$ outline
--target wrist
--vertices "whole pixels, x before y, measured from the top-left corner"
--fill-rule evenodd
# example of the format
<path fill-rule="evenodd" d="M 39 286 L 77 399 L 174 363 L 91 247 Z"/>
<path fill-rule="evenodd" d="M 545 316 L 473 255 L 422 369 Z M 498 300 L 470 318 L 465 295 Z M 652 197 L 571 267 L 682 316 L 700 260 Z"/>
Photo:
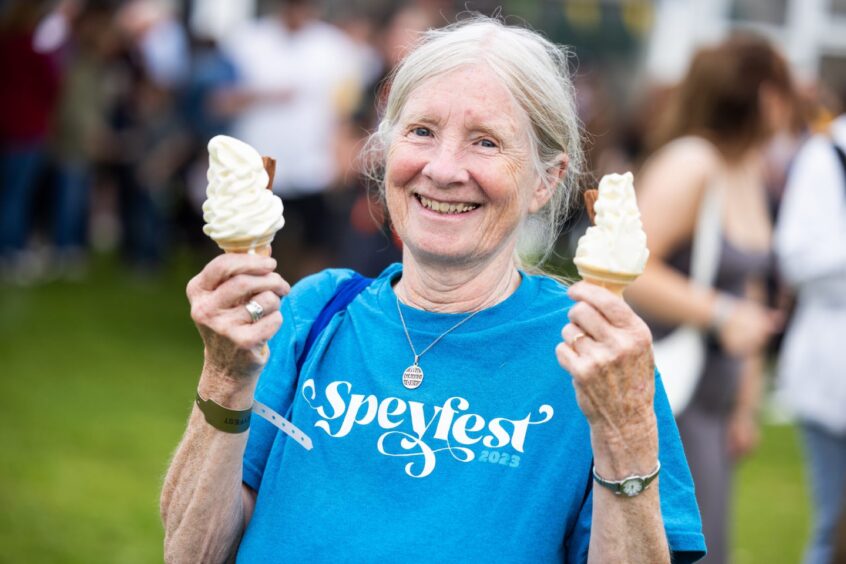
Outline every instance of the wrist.
<path fill-rule="evenodd" d="M 258 377 L 244 378 L 232 376 L 207 364 L 204 367 L 198 384 L 197 391 L 202 398 L 213 401 L 224 408 L 232 410 L 243 410 L 248 409 L 252 406 L 255 389 Z"/>
<path fill-rule="evenodd" d="M 711 314 L 708 325 L 708 330 L 715 335 L 719 335 L 723 330 L 729 321 L 737 305 L 737 300 L 724 293 L 716 292 L 711 309 Z"/>
<path fill-rule="evenodd" d="M 747 420 L 756 422 L 758 418 L 758 409 L 754 406 L 737 406 L 733 411 L 731 415 L 733 419 Z"/>
<path fill-rule="evenodd" d="M 644 475 L 654 470 L 658 456 L 658 442 L 656 421 L 653 413 L 651 420 L 626 426 L 622 431 L 618 428 L 606 430 L 595 428 L 591 428 L 591 439 L 595 468 L 600 475 L 613 478 L 623 477 L 635 474 Z"/>

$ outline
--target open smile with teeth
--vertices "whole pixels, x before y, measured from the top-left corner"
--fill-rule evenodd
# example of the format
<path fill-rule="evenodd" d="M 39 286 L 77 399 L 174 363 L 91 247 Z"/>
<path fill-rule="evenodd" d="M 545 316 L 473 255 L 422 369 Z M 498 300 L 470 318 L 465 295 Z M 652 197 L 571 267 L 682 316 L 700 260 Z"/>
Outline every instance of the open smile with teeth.
<path fill-rule="evenodd" d="M 449 203 L 427 198 L 419 194 L 415 194 L 415 196 L 422 206 L 434 212 L 445 214 L 457 214 L 466 213 L 479 207 L 479 204 L 467 203 Z"/>

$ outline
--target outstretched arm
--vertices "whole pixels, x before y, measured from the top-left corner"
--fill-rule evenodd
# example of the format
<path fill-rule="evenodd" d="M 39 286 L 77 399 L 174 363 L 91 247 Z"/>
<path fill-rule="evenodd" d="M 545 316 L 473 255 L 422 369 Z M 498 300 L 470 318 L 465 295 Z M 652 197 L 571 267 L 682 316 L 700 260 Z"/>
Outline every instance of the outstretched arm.
<path fill-rule="evenodd" d="M 645 476 L 653 472 L 658 464 L 658 434 L 656 417 L 653 406 L 654 380 L 650 330 L 621 298 L 600 287 L 579 282 L 570 289 L 570 296 L 579 302 L 570 309 L 570 321 L 561 332 L 564 340 L 556 349 L 559 362 L 572 376 L 578 402 L 589 423 L 596 472 L 604 479 L 615 481 L 634 475 Z M 617 494 L 594 482 L 589 562 L 670 563 L 670 553 L 661 515 L 658 481 L 656 478 L 641 494 L 631 497 Z"/>
<path fill-rule="evenodd" d="M 213 260 L 187 287 L 192 315 L 205 344 L 205 361 L 198 388 L 199 395 L 231 410 L 245 410 L 251 406 L 258 376 L 267 358 L 264 345 L 280 327 L 282 320 L 279 310 L 280 297 L 288 292 L 289 286 L 274 270 L 276 262 L 270 258 L 246 255 L 223 255 Z M 251 516 L 256 494 L 242 483 L 242 464 L 248 433 L 228 433 L 212 427 L 195 404 L 182 440 L 174 456 L 165 479 L 161 499 L 161 514 L 165 529 L 165 562 L 224 562 L 235 553 L 242 533 Z M 244 305 L 254 299 L 269 313 L 253 324 Z"/>

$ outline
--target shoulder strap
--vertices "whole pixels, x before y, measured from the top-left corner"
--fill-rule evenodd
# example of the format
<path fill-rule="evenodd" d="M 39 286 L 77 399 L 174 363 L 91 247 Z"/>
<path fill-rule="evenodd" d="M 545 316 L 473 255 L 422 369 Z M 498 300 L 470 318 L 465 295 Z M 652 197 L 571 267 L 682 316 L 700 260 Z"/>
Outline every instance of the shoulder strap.
<path fill-rule="evenodd" d="M 712 181 L 706 186 L 697 216 L 697 220 L 692 243 L 691 266 L 690 277 L 693 282 L 702 287 L 709 287 L 713 286 L 720 258 L 722 238 L 721 236 L 722 228 L 721 216 L 722 212 L 722 186 L 716 184 Z"/>
<path fill-rule="evenodd" d="M 314 343 L 329 323 L 336 313 L 345 310 L 354 299 L 372 283 L 373 279 L 354 273 L 352 277 L 339 284 L 334 295 L 325 305 L 313 323 L 308 334 L 301 353 L 297 361 L 297 372 L 299 373 Z"/>
<path fill-rule="evenodd" d="M 846 154 L 844 151 L 837 143 L 833 142 L 832 145 L 838 158 L 840 164 L 845 178 L 846 176 Z M 844 188 L 846 188 L 846 184 L 844 184 Z"/>
<path fill-rule="evenodd" d="M 370 285 L 373 279 L 354 273 L 352 277 L 339 284 L 334 295 L 325 305 L 313 323 L 307 337 L 302 351 L 297 361 L 297 373 L 299 373 L 314 343 L 329 323 L 335 314 L 346 309 L 349 304 L 366 288 Z M 293 439 L 307 450 L 312 450 L 312 442 L 309 436 L 290 421 L 266 405 L 254 399 L 252 412 L 260 416 Z"/>

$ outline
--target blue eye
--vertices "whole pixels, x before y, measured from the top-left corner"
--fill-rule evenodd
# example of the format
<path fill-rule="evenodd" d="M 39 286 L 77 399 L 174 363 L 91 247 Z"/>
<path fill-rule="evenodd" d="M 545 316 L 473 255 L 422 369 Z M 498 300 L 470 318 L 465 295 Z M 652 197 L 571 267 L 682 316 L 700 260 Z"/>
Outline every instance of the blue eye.
<path fill-rule="evenodd" d="M 479 141 L 479 145 L 486 148 L 496 148 L 497 144 L 491 140 L 489 139 L 483 139 Z"/>
<path fill-rule="evenodd" d="M 412 129 L 412 133 L 417 136 L 424 137 L 429 136 L 431 135 L 431 131 L 427 128 L 423 127 L 416 127 Z"/>

